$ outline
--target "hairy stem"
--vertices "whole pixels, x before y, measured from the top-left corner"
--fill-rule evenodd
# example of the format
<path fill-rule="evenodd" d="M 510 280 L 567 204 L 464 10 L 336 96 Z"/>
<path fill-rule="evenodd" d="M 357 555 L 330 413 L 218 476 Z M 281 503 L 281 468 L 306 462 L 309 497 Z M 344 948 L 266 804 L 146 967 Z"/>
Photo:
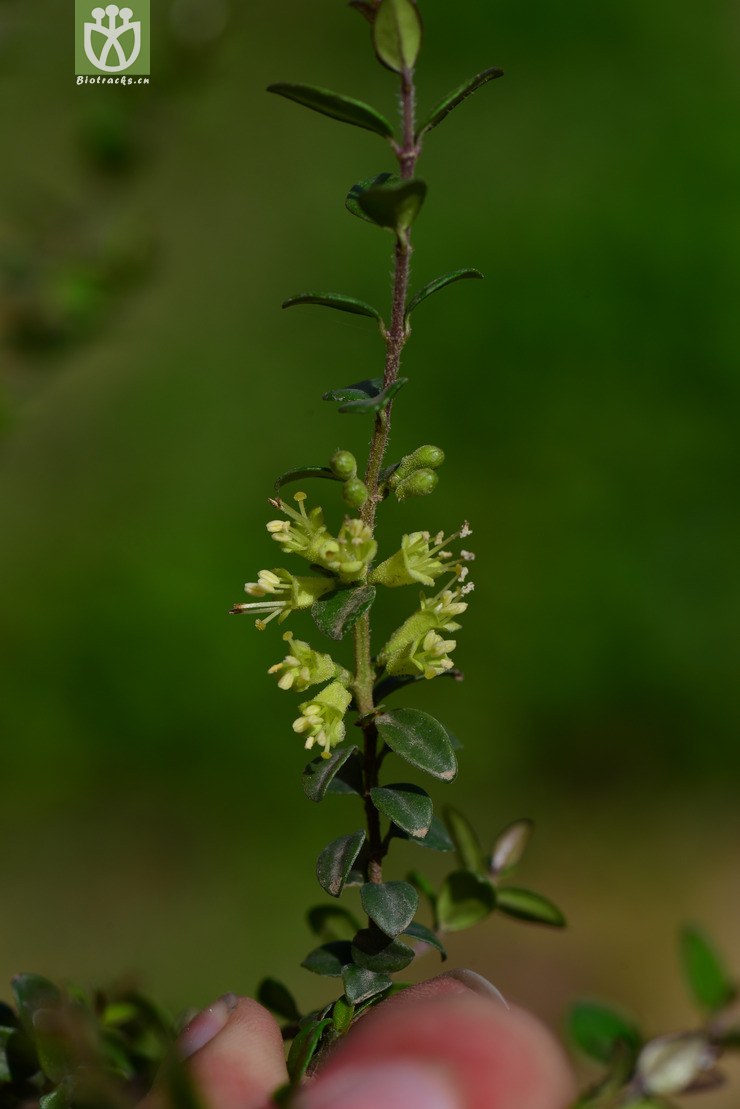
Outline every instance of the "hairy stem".
<path fill-rule="evenodd" d="M 382 862 L 389 845 L 389 837 L 382 838 L 379 815 L 371 799 L 371 791 L 378 783 L 378 773 L 381 760 L 378 750 L 378 733 L 373 717 L 375 672 L 372 660 L 370 617 L 368 612 L 356 625 L 354 636 L 356 671 L 355 695 L 364 737 L 363 785 L 367 830 L 368 856 L 367 877 L 370 882 L 382 883 Z M 395 249 L 391 324 L 386 335 L 385 388 L 396 381 L 407 336 L 405 317 L 410 271 L 411 247 L 410 232 L 397 236 Z M 380 477 L 390 432 L 391 410 L 390 406 L 376 416 L 365 477 L 368 498 L 362 512 L 363 521 L 373 530 L 380 496 Z M 415 139 L 415 88 L 412 72 L 404 72 L 401 81 L 401 113 L 403 140 L 396 150 L 402 179 L 413 179 L 419 152 Z"/>

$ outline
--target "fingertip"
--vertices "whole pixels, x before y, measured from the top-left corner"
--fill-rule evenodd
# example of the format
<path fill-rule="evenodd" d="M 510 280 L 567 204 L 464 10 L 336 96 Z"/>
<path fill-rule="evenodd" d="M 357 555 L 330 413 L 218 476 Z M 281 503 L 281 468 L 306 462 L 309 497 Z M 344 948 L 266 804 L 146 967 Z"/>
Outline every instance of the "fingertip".
<path fill-rule="evenodd" d="M 525 1011 L 505 1008 L 500 1002 L 480 995 L 458 979 L 446 978 L 400 1004 L 386 1002 L 362 1019 L 330 1059 L 316 1081 L 309 1109 L 324 1109 L 320 1097 L 324 1083 L 378 1064 L 405 1064 L 423 1068 L 429 1074 L 443 1077 L 461 1109 L 563 1109 L 574 1097 L 573 1082 L 565 1056 L 548 1030 Z M 409 1101 L 406 1109 L 422 1109 L 423 1101 Z"/>

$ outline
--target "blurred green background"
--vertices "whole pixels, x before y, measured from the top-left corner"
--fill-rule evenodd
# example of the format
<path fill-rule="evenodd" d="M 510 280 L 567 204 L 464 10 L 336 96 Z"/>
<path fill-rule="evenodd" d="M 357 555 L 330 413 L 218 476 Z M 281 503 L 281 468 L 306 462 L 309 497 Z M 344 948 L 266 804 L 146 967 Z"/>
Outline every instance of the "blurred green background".
<path fill-rule="evenodd" d="M 0 980 L 23 967 L 87 983 L 132 970 L 171 1007 L 204 1003 L 227 989 L 250 991 L 265 970 L 283 974 L 306 1001 L 323 997 L 323 984 L 295 967 L 311 944 L 302 913 L 317 897 L 312 862 L 322 843 L 358 822 L 347 801 L 312 807 L 299 786 L 304 755 L 290 728 L 294 706 L 264 673 L 281 655 L 280 635 L 225 616 L 245 581 L 276 560 L 264 527 L 273 476 L 296 463 L 324 463 L 336 445 L 363 452 L 370 425 L 321 403 L 322 390 L 379 372 L 383 348 L 371 321 L 309 309 L 280 314 L 282 298 L 309 289 L 333 289 L 387 304 L 390 238 L 347 216 L 342 201 L 350 184 L 393 166 L 381 140 L 263 94 L 272 79 L 324 84 L 394 111 L 393 78 L 373 61 L 366 24 L 340 2 L 155 0 L 150 88 L 78 87 L 74 84 L 71 10 L 49 0 L 0 4 L 5 421 L 0 451 L 2 626 L 2 820 L 4 908 L 0 922 Z M 559 900 L 573 924 L 563 937 L 496 920 L 451 945 L 455 963 L 470 963 L 556 1024 L 574 995 L 609 996 L 643 1015 L 649 1027 L 678 1027 L 690 1014 L 675 971 L 675 930 L 685 918 L 705 923 L 740 968 L 738 618 L 740 614 L 737 426 L 740 271 L 738 6 L 726 0 L 699 7 L 689 0 L 457 3 L 423 0 L 427 31 L 418 77 L 422 110 L 472 72 L 497 63 L 507 71 L 430 135 L 421 168 L 431 192 L 417 229 L 414 286 L 457 266 L 480 266 L 488 281 L 454 287 L 419 309 L 403 369 L 413 379 L 395 407 L 393 457 L 427 441 L 443 446 L 449 457 L 435 498 L 385 512 L 386 549 L 401 528 L 474 526 L 476 592 L 457 651 L 467 682 L 417 690 L 405 699 L 437 712 L 465 743 L 459 782 L 435 795 L 468 807 L 487 838 L 522 814 L 539 824 L 522 879 Z M 17 273 L 37 269 L 73 320 L 69 336 L 18 325 Z M 138 278 L 121 288 L 90 265 L 91 241 L 98 252 L 117 249 Z M 333 523 L 342 515 L 338 497 L 320 487 Z M 400 620 L 411 595 L 389 600 Z"/>

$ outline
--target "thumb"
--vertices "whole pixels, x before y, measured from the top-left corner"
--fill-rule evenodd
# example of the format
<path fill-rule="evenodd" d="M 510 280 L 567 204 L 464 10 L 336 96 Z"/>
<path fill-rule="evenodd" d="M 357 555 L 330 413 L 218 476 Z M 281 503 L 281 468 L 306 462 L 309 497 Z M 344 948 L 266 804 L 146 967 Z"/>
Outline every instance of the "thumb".
<path fill-rule="evenodd" d="M 267 1010 L 253 1000 L 228 994 L 203 1011 L 185 1028 L 178 1041 L 177 1048 L 202 1102 L 207 1109 L 264 1109 L 271 1104 L 271 1095 L 274 1090 L 288 1081 L 282 1036 L 276 1023 Z M 156 1090 L 138 1109 L 166 1109 L 167 1097 Z"/>

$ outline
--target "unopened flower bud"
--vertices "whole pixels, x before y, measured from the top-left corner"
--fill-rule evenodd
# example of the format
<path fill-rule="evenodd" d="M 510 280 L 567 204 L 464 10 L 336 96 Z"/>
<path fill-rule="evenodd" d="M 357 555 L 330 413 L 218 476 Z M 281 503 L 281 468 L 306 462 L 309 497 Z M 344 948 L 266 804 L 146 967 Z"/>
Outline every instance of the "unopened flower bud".
<path fill-rule="evenodd" d="M 643 1048 L 637 1061 L 637 1075 L 643 1090 L 650 1095 L 666 1096 L 679 1095 L 687 1090 L 700 1075 L 710 1069 L 716 1060 L 717 1052 L 704 1034 L 692 1032 L 660 1037 L 649 1042 Z"/>
<path fill-rule="evenodd" d="M 389 484 L 392 489 L 396 489 L 400 483 L 413 474 L 421 470 L 435 470 L 441 466 L 445 459 L 444 452 L 438 447 L 431 445 L 423 445 L 410 454 L 404 457 L 399 465 L 389 479 Z"/>
<path fill-rule="evenodd" d="M 357 473 L 357 463 L 355 457 L 349 452 L 345 450 L 337 450 L 333 455 L 330 461 L 330 467 L 337 478 L 346 481 L 355 477 Z"/>
<path fill-rule="evenodd" d="M 343 499 L 348 506 L 354 509 L 361 509 L 367 500 L 369 494 L 366 486 L 363 481 L 356 477 L 347 481 L 343 488 Z"/>
<path fill-rule="evenodd" d="M 395 493 L 398 500 L 403 501 L 410 497 L 422 497 L 433 493 L 438 483 L 438 476 L 432 469 L 420 469 L 403 480 L 396 486 Z"/>

